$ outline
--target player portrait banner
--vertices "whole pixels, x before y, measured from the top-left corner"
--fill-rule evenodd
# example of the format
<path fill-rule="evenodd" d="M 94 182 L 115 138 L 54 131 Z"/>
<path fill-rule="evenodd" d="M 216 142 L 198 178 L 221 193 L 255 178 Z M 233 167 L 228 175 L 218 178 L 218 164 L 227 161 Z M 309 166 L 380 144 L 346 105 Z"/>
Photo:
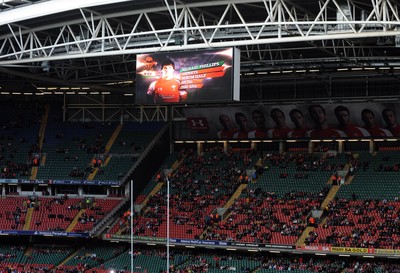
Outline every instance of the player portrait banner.
<path fill-rule="evenodd" d="M 207 120 L 208 132 L 197 135 L 201 139 L 297 139 L 345 139 L 396 138 L 400 137 L 400 103 L 349 103 L 347 104 L 317 104 L 283 105 L 243 106 L 224 108 L 184 108 L 184 114 L 188 122 L 193 119 L 192 123 L 188 123 L 189 129 L 193 129 L 193 122 L 199 117 Z M 176 138 L 184 140 L 180 137 L 178 132 Z M 190 138 L 196 138 L 196 135 L 191 135 Z"/>
<path fill-rule="evenodd" d="M 188 51 L 165 53 L 143 54 L 137 55 L 136 64 L 136 104 L 156 104 L 187 103 L 225 101 L 240 100 L 239 90 L 240 74 L 240 53 L 238 49 L 234 48 L 217 49 L 196 51 Z"/>

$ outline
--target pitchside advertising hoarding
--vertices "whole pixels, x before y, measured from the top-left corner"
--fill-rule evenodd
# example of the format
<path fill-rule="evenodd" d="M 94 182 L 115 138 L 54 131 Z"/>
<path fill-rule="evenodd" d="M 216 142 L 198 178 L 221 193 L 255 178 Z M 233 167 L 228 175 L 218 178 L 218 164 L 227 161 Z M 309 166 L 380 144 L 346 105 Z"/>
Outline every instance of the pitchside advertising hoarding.
<path fill-rule="evenodd" d="M 317 104 L 283 105 L 243 106 L 224 108 L 185 108 L 184 113 L 187 120 L 187 128 L 193 131 L 191 137 L 196 139 L 196 132 L 201 139 L 320 139 L 361 138 L 400 138 L 400 126 L 398 122 L 400 110 L 400 103 L 349 103 L 347 104 Z"/>
<path fill-rule="evenodd" d="M 224 48 L 219 49 L 196 51 L 188 51 L 165 53 L 143 54 L 137 55 L 136 64 L 136 104 L 167 104 L 186 103 L 230 101 L 240 99 L 240 51 L 235 48 Z"/>

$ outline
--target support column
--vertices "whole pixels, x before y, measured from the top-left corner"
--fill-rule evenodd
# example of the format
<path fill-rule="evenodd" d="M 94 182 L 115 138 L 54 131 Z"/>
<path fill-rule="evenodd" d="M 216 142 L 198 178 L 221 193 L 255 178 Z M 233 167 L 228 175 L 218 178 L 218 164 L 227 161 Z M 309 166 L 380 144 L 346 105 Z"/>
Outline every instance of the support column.
<path fill-rule="evenodd" d="M 78 196 L 83 196 L 84 195 L 83 192 L 83 188 L 84 187 L 80 186 L 78 188 Z"/>
<path fill-rule="evenodd" d="M 344 145 L 344 141 L 338 141 L 338 153 L 343 153 Z"/>
<path fill-rule="evenodd" d="M 369 145 L 369 153 L 372 154 L 375 152 L 375 144 L 374 140 L 370 140 Z"/>
<path fill-rule="evenodd" d="M 284 153 L 285 152 L 285 148 L 286 148 L 285 142 L 281 141 L 279 143 L 279 153 Z"/>
<path fill-rule="evenodd" d="M 131 184 L 132 183 L 133 183 L 132 179 L 131 181 L 128 182 L 130 183 L 126 183 L 125 186 L 125 192 L 127 196 L 133 196 L 133 192 L 132 194 L 130 190 Z"/>
<path fill-rule="evenodd" d="M 204 150 L 204 142 L 197 142 L 197 152 L 200 156 L 203 152 Z"/>
<path fill-rule="evenodd" d="M 255 142 L 251 142 L 251 150 L 253 150 L 257 151 L 257 143 Z"/>
<path fill-rule="evenodd" d="M 311 154 L 313 153 L 314 143 L 311 141 L 309 141 L 308 145 L 309 143 L 308 148 L 308 153 Z"/>
<path fill-rule="evenodd" d="M 229 144 L 228 141 L 226 141 L 223 143 L 224 145 L 223 149 L 224 153 L 227 153 L 229 148 Z"/>

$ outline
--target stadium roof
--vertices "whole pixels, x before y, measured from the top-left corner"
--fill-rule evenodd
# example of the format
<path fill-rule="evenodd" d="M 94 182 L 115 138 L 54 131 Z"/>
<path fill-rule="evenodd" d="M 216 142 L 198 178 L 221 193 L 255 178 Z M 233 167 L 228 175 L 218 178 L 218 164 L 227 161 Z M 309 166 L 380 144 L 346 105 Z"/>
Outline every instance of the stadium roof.
<path fill-rule="evenodd" d="M 94 91 L 105 91 L 135 94 L 135 55 L 139 53 L 188 50 L 233 46 L 241 48 L 242 99 L 247 100 L 319 98 L 327 99 L 392 97 L 399 98 L 400 50 L 400 18 L 398 2 L 394 0 L 326 0 L 322 1 L 286 0 L 230 0 L 208 1 L 186 0 L 84 0 L 76 1 L 54 0 L 0 0 L 0 92 L 25 92 L 40 93 L 43 87 L 56 87 L 62 90 L 87 87 Z M 282 86 L 277 93 L 273 87 Z M 353 86 L 350 90 L 340 87 Z"/>

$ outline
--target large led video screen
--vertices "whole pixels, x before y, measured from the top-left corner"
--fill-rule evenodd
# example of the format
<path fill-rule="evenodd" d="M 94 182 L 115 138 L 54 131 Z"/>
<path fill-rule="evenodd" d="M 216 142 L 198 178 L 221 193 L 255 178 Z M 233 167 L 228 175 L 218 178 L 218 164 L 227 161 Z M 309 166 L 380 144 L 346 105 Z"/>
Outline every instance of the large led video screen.
<path fill-rule="evenodd" d="M 240 75 L 240 53 L 238 49 L 234 48 L 219 49 L 196 51 L 188 51 L 164 53 L 154 53 L 137 55 L 136 64 L 136 104 L 165 104 L 231 101 L 240 99 L 239 89 Z"/>

